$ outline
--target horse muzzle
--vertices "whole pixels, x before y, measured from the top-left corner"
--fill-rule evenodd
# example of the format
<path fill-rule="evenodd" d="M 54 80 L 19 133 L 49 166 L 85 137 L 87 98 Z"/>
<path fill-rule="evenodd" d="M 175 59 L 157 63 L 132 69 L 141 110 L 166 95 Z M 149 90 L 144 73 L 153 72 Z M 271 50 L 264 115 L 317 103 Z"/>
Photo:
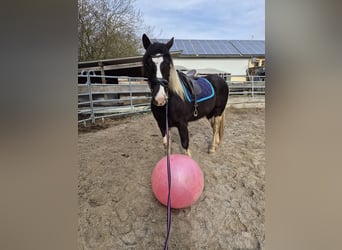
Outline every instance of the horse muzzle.
<path fill-rule="evenodd" d="M 168 91 L 167 81 L 163 79 L 159 79 L 157 82 L 158 86 L 159 84 L 159 89 L 157 93 L 155 95 L 153 99 L 154 99 L 154 104 L 157 106 L 164 106 L 166 103 L 168 98 L 167 89 Z"/>
<path fill-rule="evenodd" d="M 154 97 L 154 104 L 157 106 L 164 106 L 166 104 L 167 100 L 167 95 L 158 95 Z"/>

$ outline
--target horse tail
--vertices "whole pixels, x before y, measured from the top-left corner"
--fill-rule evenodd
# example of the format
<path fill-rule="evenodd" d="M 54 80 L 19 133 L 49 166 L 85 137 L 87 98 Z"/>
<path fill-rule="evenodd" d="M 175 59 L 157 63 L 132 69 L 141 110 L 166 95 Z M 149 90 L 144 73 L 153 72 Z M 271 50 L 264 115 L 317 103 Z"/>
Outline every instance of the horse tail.
<path fill-rule="evenodd" d="M 223 136 L 224 132 L 224 128 L 225 116 L 225 112 L 224 110 L 221 116 L 219 127 L 219 140 L 222 141 Z"/>

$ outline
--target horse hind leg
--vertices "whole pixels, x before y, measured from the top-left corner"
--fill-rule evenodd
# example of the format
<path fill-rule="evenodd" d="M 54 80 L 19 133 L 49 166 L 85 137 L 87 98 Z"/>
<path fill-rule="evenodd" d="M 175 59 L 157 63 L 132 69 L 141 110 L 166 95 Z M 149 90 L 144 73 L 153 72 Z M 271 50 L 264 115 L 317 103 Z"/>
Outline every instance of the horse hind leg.
<path fill-rule="evenodd" d="M 224 132 L 225 115 L 225 114 L 224 110 L 223 113 L 222 112 L 219 128 L 219 142 L 218 142 L 219 144 L 222 140 Z"/>
<path fill-rule="evenodd" d="M 208 118 L 208 121 L 212 128 L 213 128 L 214 125 L 215 117 L 210 117 L 212 118 Z"/>
<path fill-rule="evenodd" d="M 213 135 L 212 142 L 211 146 L 209 150 L 209 153 L 215 153 L 217 148 L 220 143 L 222 139 L 224 128 L 224 112 L 221 116 L 217 116 L 212 118 L 211 124 L 213 129 Z"/>
<path fill-rule="evenodd" d="M 213 118 L 213 122 L 211 123 L 213 130 L 212 142 L 210 147 L 209 151 L 210 155 L 211 153 L 215 153 L 219 142 L 219 121 L 220 117 L 218 116 Z"/>

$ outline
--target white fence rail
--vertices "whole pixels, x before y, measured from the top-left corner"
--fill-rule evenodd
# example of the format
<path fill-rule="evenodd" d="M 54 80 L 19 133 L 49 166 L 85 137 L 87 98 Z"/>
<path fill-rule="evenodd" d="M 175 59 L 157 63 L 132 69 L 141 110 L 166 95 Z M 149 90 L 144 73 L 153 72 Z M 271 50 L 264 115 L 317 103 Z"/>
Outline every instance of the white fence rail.
<path fill-rule="evenodd" d="M 265 93 L 265 76 L 250 76 L 246 77 L 245 75 L 235 75 L 231 76 L 231 79 L 247 79 L 245 80 L 233 80 L 227 81 L 230 91 L 230 95 L 248 95 L 253 97 L 257 95 L 264 95 Z"/>
<path fill-rule="evenodd" d="M 96 76 L 87 72 L 87 75 L 79 75 L 79 81 L 84 83 L 78 84 L 78 123 L 86 125 L 87 121 L 94 123 L 96 119 L 103 119 L 107 117 L 112 117 L 150 111 L 150 102 L 151 98 L 150 89 L 145 78 L 137 77 L 113 76 Z M 241 95 L 253 97 L 265 94 L 265 78 L 260 76 L 249 76 L 248 81 L 240 80 L 234 80 L 226 81 L 230 89 L 230 95 Z M 246 76 L 232 76 L 231 79 L 242 79 Z M 102 84 L 104 77 L 109 83 Z"/>

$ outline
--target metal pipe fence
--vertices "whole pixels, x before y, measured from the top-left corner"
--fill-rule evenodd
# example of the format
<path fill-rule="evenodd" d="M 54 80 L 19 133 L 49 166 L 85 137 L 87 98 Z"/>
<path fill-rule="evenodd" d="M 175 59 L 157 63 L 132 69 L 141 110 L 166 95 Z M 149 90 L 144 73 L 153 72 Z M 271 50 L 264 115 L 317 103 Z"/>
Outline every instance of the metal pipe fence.
<path fill-rule="evenodd" d="M 94 124 L 96 119 L 100 119 L 104 120 L 104 118 L 126 115 L 134 113 L 150 111 L 150 102 L 151 96 L 149 87 L 145 78 L 139 77 L 113 76 L 107 76 L 90 74 L 90 72 L 86 72 L 86 75 L 78 75 L 79 78 L 83 83 L 85 78 L 85 83 L 78 84 L 78 123 L 86 125 L 87 121 L 91 121 Z M 100 83 L 104 77 L 108 83 Z"/>
<path fill-rule="evenodd" d="M 78 85 L 78 125 L 83 123 L 85 127 L 88 121 L 95 123 L 96 119 L 102 119 L 103 122 L 106 117 L 115 117 L 145 112 L 150 112 L 150 108 L 151 92 L 146 78 L 139 77 L 117 76 L 112 76 L 96 75 L 91 71 L 84 74 L 78 75 L 80 83 Z M 263 95 L 265 94 L 265 76 L 247 76 L 243 75 L 239 76 L 233 75 L 227 80 L 230 90 L 230 95 L 239 96 L 237 95 L 253 97 Z M 107 83 L 101 83 L 105 78 Z"/>
<path fill-rule="evenodd" d="M 230 95 L 247 95 L 253 97 L 257 95 L 265 95 L 265 76 L 250 76 L 246 77 L 245 75 L 232 75 L 228 81 L 227 82 L 229 86 L 230 91 Z"/>

